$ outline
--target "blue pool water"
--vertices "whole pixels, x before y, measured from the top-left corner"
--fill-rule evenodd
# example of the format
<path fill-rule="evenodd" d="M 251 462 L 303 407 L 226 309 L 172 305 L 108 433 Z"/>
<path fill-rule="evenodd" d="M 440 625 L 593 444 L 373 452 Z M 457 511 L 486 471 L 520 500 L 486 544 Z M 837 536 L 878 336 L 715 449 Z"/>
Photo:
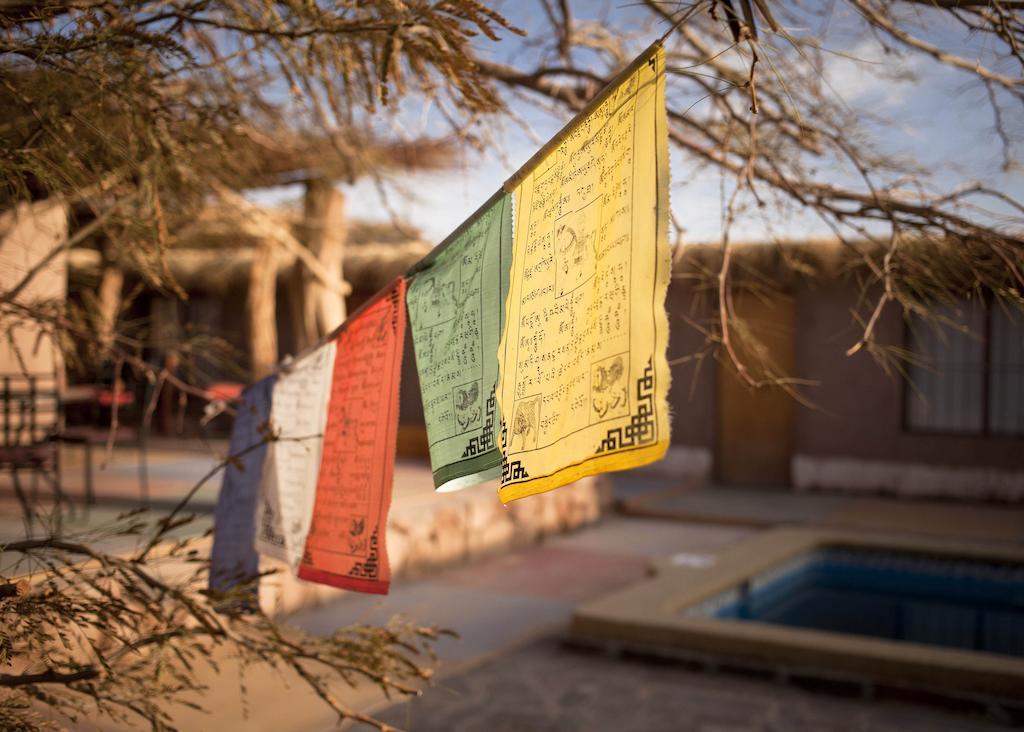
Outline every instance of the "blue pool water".
<path fill-rule="evenodd" d="M 1024 657 L 1024 566 L 845 548 L 830 548 L 813 551 L 774 569 L 751 578 L 741 586 L 691 609 L 691 613 L 725 619 L 746 620 Z"/>

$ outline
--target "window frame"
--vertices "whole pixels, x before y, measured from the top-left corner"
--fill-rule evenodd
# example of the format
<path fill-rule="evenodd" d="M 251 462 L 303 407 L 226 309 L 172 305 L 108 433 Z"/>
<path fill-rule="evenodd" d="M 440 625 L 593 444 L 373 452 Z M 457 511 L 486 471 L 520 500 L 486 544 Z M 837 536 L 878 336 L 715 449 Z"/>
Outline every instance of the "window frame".
<path fill-rule="evenodd" d="M 909 372 L 905 374 L 901 380 L 901 432 L 912 435 L 942 437 L 1010 439 L 1019 439 L 1024 436 L 1024 431 L 1012 432 L 994 432 L 990 425 L 992 346 L 992 334 L 993 300 L 991 294 L 987 294 L 981 302 L 984 309 L 983 328 L 981 335 L 983 342 L 981 368 L 981 429 L 976 431 L 941 428 L 931 428 L 912 425 L 910 421 L 911 401 L 915 395 Z M 910 353 L 912 345 L 912 335 L 908 318 L 903 318 L 901 332 L 902 346 Z"/>

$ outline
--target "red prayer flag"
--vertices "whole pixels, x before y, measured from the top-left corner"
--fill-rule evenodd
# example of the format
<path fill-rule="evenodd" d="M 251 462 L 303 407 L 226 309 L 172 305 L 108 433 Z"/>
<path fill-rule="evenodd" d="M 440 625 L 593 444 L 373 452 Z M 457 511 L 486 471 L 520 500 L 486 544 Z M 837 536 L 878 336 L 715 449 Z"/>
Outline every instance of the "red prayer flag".
<path fill-rule="evenodd" d="M 337 338 L 337 349 L 312 520 L 298 574 L 302 579 L 361 592 L 388 594 L 390 576 L 385 539 L 392 488 L 398 418 L 399 384 L 405 328 L 405 280 L 400 277 L 346 321 Z"/>

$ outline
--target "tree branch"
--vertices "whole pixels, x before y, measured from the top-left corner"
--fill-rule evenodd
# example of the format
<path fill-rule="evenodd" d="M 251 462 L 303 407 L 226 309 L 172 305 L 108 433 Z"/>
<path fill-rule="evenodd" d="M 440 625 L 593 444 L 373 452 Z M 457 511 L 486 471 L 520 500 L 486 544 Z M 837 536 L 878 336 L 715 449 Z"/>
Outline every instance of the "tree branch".
<path fill-rule="evenodd" d="M 96 679 L 100 674 L 96 668 L 88 668 L 74 672 L 59 672 L 52 669 L 40 673 L 30 674 L 0 674 L 0 687 L 12 688 L 29 685 L 42 684 L 53 684 L 68 685 L 77 681 Z"/>

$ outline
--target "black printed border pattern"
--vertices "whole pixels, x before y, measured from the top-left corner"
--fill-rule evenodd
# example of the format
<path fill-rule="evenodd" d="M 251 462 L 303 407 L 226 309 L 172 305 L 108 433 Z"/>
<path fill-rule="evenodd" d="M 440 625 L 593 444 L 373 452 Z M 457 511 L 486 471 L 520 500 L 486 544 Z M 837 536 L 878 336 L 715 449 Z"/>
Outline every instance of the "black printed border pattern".
<path fill-rule="evenodd" d="M 374 580 L 378 579 L 379 573 L 378 540 L 378 531 L 374 528 L 369 541 L 369 545 L 370 551 L 365 561 L 354 564 L 348 574 L 350 576 L 354 578 L 364 578 Z"/>
<path fill-rule="evenodd" d="M 470 439 L 461 457 L 464 459 L 474 457 L 486 453 L 494 448 L 494 419 L 496 408 L 496 399 L 493 387 L 486 404 L 486 415 L 485 422 L 480 435 Z"/>
<path fill-rule="evenodd" d="M 502 469 L 501 485 L 517 480 L 525 479 L 530 477 L 528 473 L 519 460 L 509 461 L 507 458 L 507 426 L 504 418 L 501 419 Z"/>
<path fill-rule="evenodd" d="M 610 429 L 596 450 L 596 455 L 620 449 L 637 447 L 654 442 L 657 436 L 656 422 L 654 411 L 654 379 L 652 359 L 649 359 L 643 373 L 636 381 L 636 389 L 637 409 L 627 425 Z"/>

